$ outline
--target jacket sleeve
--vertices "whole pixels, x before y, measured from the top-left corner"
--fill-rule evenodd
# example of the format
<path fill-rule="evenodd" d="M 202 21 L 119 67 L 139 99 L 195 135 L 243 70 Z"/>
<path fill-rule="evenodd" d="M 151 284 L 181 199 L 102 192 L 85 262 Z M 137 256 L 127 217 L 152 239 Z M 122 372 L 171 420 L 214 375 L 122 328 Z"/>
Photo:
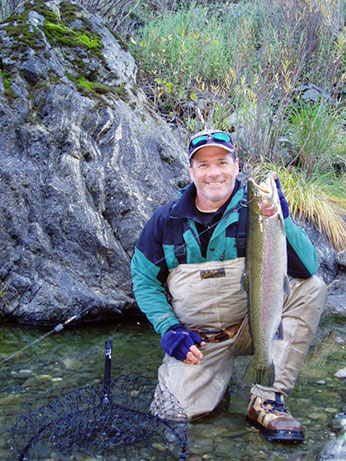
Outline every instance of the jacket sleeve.
<path fill-rule="evenodd" d="M 288 275 L 297 278 L 301 278 L 305 279 L 308 278 L 316 273 L 318 268 L 318 263 L 316 251 L 306 232 L 300 227 L 295 224 L 291 217 L 287 217 L 285 220 L 285 224 L 287 244 L 288 264 Z"/>
<path fill-rule="evenodd" d="M 163 230 L 159 218 L 156 213 L 144 228 L 136 245 L 135 252 L 131 262 L 131 273 L 135 298 L 138 305 L 141 310 L 152 324 L 156 332 L 162 335 L 173 325 L 179 323 L 173 312 L 171 306 L 166 299 L 164 284 L 168 275 L 168 271 L 164 256 L 162 244 L 162 234 Z"/>

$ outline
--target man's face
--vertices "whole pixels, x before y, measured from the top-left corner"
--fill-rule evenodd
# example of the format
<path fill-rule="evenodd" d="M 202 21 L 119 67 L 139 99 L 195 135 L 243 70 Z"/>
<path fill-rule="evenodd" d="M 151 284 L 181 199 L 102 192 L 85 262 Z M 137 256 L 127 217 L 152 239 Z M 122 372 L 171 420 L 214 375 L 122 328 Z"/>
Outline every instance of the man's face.
<path fill-rule="evenodd" d="M 220 147 L 212 146 L 206 146 L 199 149 L 193 157 L 192 165 L 189 168 L 190 176 L 196 187 L 197 191 L 196 204 L 200 209 L 205 211 L 219 208 L 228 200 L 233 190 L 236 176 L 239 172 L 238 158 L 235 162 L 231 153 Z"/>

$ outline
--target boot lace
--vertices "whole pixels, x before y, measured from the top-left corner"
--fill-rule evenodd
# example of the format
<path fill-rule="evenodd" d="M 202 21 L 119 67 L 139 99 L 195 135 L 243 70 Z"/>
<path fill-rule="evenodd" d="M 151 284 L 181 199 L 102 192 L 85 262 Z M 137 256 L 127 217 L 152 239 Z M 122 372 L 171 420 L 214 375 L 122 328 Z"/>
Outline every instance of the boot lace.
<path fill-rule="evenodd" d="M 263 407 L 266 407 L 265 409 L 270 412 L 274 412 L 275 410 L 282 413 L 288 413 L 288 412 L 284 407 L 283 403 L 281 402 L 277 402 L 273 400 L 269 400 L 269 399 L 263 402 Z M 271 407 L 267 407 L 268 404 Z"/>

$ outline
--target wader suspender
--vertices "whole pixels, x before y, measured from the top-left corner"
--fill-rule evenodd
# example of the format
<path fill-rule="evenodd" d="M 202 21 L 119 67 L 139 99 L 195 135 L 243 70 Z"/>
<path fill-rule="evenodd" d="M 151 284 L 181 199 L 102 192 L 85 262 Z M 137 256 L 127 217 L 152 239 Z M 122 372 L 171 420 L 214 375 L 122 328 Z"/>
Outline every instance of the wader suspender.
<path fill-rule="evenodd" d="M 247 190 L 244 186 L 243 193 L 243 197 L 241 201 L 238 209 L 239 215 L 238 228 L 236 238 L 237 257 L 244 257 L 246 253 L 246 247 L 247 225 L 248 217 L 247 194 Z M 174 248 L 174 252 L 179 264 L 186 264 L 187 259 L 186 248 L 186 244 L 183 239 L 183 218 L 173 218 L 173 230 Z M 234 209 L 229 211 L 234 213 Z"/>
<path fill-rule="evenodd" d="M 244 186 L 243 193 L 243 197 L 240 206 L 239 213 L 238 230 L 236 238 L 236 242 L 237 254 L 238 257 L 245 257 L 246 253 L 246 244 L 248 215 L 247 194 L 247 190 Z"/>
<path fill-rule="evenodd" d="M 173 218 L 173 234 L 174 248 L 174 252 L 175 256 L 178 261 L 178 264 L 186 264 L 186 244 L 183 238 L 184 229 L 183 228 L 183 218 Z M 179 199 L 173 205 L 172 209 L 176 207 L 176 203 Z"/>

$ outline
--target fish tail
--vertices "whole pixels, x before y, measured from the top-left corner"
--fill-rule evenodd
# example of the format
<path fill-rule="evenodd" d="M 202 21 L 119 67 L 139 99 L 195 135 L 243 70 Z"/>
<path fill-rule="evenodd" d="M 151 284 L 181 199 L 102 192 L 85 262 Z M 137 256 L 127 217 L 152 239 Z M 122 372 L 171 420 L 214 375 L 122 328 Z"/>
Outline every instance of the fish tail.
<path fill-rule="evenodd" d="M 275 367 L 273 362 L 265 369 L 256 369 L 252 360 L 247 367 L 244 373 L 243 380 L 242 379 L 243 384 L 259 384 L 264 386 L 271 387 L 275 380 Z"/>

